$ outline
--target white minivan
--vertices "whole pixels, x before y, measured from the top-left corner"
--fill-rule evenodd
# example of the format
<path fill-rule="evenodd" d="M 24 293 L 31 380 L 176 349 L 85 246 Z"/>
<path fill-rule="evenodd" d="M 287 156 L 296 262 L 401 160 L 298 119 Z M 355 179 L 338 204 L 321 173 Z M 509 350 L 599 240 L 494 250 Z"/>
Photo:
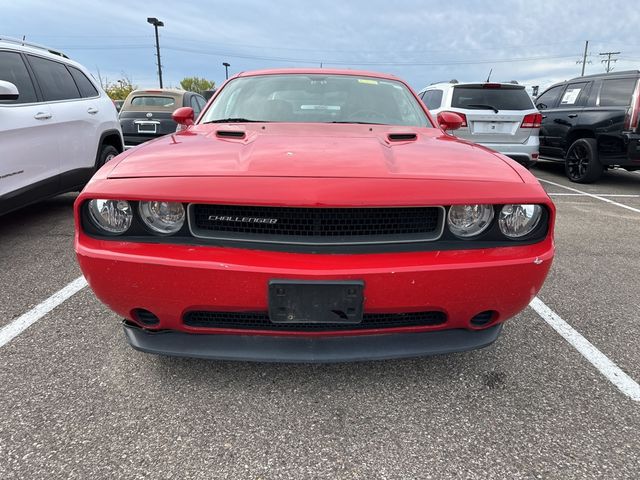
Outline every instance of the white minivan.
<path fill-rule="evenodd" d="M 98 168 L 124 150 L 122 134 L 114 104 L 86 69 L 63 54 L 47 48 L 17 40 L 0 37 L 0 215 L 24 206 L 61 193 L 80 190 Z"/>

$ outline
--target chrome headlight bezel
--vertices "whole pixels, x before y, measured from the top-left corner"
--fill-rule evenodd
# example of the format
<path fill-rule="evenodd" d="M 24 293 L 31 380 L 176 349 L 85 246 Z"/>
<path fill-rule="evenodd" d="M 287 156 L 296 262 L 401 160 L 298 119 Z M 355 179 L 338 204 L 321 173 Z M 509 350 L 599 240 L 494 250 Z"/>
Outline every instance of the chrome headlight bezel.
<path fill-rule="evenodd" d="M 98 229 L 103 234 L 111 236 L 117 236 L 125 234 L 130 229 L 133 222 L 133 208 L 130 202 L 126 200 L 114 199 L 98 199 L 89 200 L 87 206 L 89 217 L 94 227 Z M 118 216 L 121 224 L 120 226 L 114 226 Z"/>
<path fill-rule="evenodd" d="M 463 205 L 454 205 L 450 206 L 447 212 L 446 222 L 449 230 L 455 237 L 466 240 L 475 238 L 488 230 L 492 224 L 494 217 L 494 206 L 490 204 L 467 204 Z M 460 219 L 455 217 L 460 213 L 469 215 L 469 208 L 479 210 L 476 214 L 477 219 L 471 223 L 462 225 L 459 223 Z M 462 208 L 463 212 L 459 212 Z"/>
<path fill-rule="evenodd" d="M 538 227 L 543 216 L 543 207 L 538 204 L 507 204 L 502 206 L 498 215 L 498 225 L 501 233 L 507 238 L 511 240 L 520 240 L 524 239 L 534 232 Z M 513 218 L 518 214 L 521 224 L 524 218 L 525 223 L 514 228 L 513 222 L 518 220 Z M 515 228 L 520 230 L 514 234 L 513 230 Z M 522 213 L 525 213 L 525 217 L 523 217 Z"/>
<path fill-rule="evenodd" d="M 184 226 L 187 218 L 186 210 L 181 202 L 174 202 L 158 200 L 142 201 L 138 202 L 138 213 L 143 225 L 153 233 L 157 235 L 168 236 L 173 235 L 180 231 Z M 178 209 L 172 216 L 178 217 L 174 220 L 168 220 L 162 216 L 158 209 L 165 209 L 169 207 Z"/>

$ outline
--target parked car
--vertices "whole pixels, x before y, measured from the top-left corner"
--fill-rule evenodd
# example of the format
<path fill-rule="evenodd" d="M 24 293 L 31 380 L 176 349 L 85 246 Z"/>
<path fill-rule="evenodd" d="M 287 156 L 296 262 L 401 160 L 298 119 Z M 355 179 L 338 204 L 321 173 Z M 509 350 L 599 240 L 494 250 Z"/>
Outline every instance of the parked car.
<path fill-rule="evenodd" d="M 124 103 L 124 100 L 113 100 L 113 102 L 117 112 L 119 113 Z"/>
<path fill-rule="evenodd" d="M 112 102 L 86 69 L 59 52 L 37 45 L 3 37 L 0 42 L 0 214 L 4 214 L 26 205 L 64 192 L 80 190 L 96 170 L 123 150 L 122 136 L 116 112 Z"/>
<path fill-rule="evenodd" d="M 546 159 L 564 163 L 566 176 L 572 181 L 580 183 L 594 182 L 600 178 L 604 170 L 614 167 L 621 167 L 631 171 L 640 170 L 640 134 L 639 125 L 640 103 L 640 70 L 616 72 L 579 77 L 553 85 L 536 98 L 537 108 L 543 113 L 540 137 L 540 155 Z"/>
<path fill-rule="evenodd" d="M 452 111 L 463 117 L 463 125 L 454 133 L 458 137 L 480 144 L 504 154 L 528 168 L 537 161 L 539 152 L 539 141 L 538 137 L 541 119 L 541 115 L 535 107 L 524 86 L 513 83 L 461 83 L 454 80 L 450 82 L 433 84 L 420 91 L 419 95 L 431 113 L 435 115 L 445 111 Z"/>
<path fill-rule="evenodd" d="M 533 175 L 510 159 L 487 148 L 459 140 L 442 130 L 456 130 L 463 121 L 457 113 L 441 112 L 436 123 L 409 87 L 394 76 L 348 70 L 316 69 L 289 69 L 241 73 L 223 85 L 194 124 L 194 113 L 189 106 L 175 110 L 173 118 L 187 129 L 128 151 L 99 171 L 75 202 L 76 233 L 75 247 L 79 264 L 96 296 L 123 318 L 125 335 L 134 349 L 161 354 L 237 360 L 323 362 L 391 358 L 459 351 L 487 346 L 497 338 L 503 322 L 525 308 L 542 285 L 553 260 L 554 205 Z"/>
<path fill-rule="evenodd" d="M 125 148 L 133 147 L 151 139 L 176 132 L 177 123 L 171 117 L 174 110 L 181 107 L 191 107 L 197 116 L 207 102 L 203 97 L 196 93 L 181 90 L 169 89 L 153 89 L 149 90 L 135 90 L 128 95 L 121 108 L 119 115 L 121 125 L 124 136 Z"/>
<path fill-rule="evenodd" d="M 210 90 L 206 90 L 203 92 L 202 92 L 204 97 L 206 100 L 207 101 L 215 94 L 216 90 L 214 89 Z"/>

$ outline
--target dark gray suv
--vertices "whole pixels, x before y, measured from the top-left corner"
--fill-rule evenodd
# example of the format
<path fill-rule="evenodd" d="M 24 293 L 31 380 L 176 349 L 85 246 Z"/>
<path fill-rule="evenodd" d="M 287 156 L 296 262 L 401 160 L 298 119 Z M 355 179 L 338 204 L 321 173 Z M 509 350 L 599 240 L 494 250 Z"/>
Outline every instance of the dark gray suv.
<path fill-rule="evenodd" d="M 554 85 L 537 97 L 535 102 L 542 115 L 542 123 L 540 133 L 540 158 L 564 163 L 567 177 L 573 182 L 588 183 L 598 180 L 606 168 L 621 167 L 631 171 L 640 170 L 640 134 L 639 125 L 640 103 L 640 71 L 624 71 L 612 73 L 580 77 Z"/>

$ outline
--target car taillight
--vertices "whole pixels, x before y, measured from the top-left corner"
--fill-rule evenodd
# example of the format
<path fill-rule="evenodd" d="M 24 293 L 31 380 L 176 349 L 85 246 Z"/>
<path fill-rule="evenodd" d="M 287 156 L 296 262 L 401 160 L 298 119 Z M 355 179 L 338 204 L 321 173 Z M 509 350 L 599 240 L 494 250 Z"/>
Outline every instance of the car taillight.
<path fill-rule="evenodd" d="M 540 128 L 542 120 L 542 115 L 539 113 L 535 113 L 533 114 L 529 114 L 525 116 L 521 125 L 521 128 Z"/>
<path fill-rule="evenodd" d="M 626 130 L 637 130 L 639 126 L 640 114 L 640 80 L 636 82 L 636 87 L 633 94 L 632 99 L 631 107 L 627 111 L 625 117 L 623 129 Z"/>
<path fill-rule="evenodd" d="M 497 83 L 486 83 L 482 85 L 482 88 L 489 89 L 499 89 L 501 88 L 501 84 Z"/>
<path fill-rule="evenodd" d="M 468 126 L 467 121 L 466 115 L 464 113 L 458 112 L 451 112 L 456 114 L 462 118 L 462 123 L 460 126 L 460 128 L 466 127 Z"/>

